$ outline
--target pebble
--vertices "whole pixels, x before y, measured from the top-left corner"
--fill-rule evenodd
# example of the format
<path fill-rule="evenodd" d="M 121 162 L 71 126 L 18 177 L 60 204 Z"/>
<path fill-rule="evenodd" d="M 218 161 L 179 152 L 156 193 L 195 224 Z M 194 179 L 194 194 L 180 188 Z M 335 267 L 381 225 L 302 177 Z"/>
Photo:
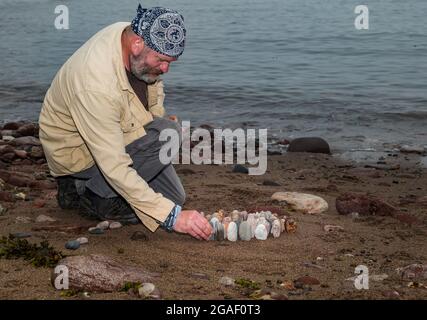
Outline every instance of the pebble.
<path fill-rule="evenodd" d="M 109 225 L 109 229 L 117 229 L 122 227 L 123 225 L 119 222 L 113 222 Z"/>
<path fill-rule="evenodd" d="M 369 280 L 376 281 L 376 282 L 380 282 L 388 278 L 388 275 L 386 274 L 381 274 L 377 275 L 371 275 L 369 276 Z"/>
<path fill-rule="evenodd" d="M 237 238 L 238 228 L 236 223 L 232 221 L 232 222 L 229 223 L 227 231 L 227 238 L 228 240 L 233 242 L 237 241 Z"/>
<path fill-rule="evenodd" d="M 53 218 L 45 215 L 39 215 L 36 219 L 35 221 L 39 223 L 46 222 L 54 222 L 57 220 Z"/>
<path fill-rule="evenodd" d="M 32 219 L 29 217 L 22 216 L 18 216 L 17 218 L 16 216 L 15 222 L 18 223 L 23 223 L 27 224 L 32 222 Z"/>
<path fill-rule="evenodd" d="M 277 219 L 276 218 L 273 222 L 271 230 L 271 232 L 274 238 L 276 238 L 280 237 L 281 231 L 281 224 L 279 220 Z"/>
<path fill-rule="evenodd" d="M 218 222 L 217 227 L 215 238 L 216 240 L 221 241 L 225 240 L 225 235 L 224 231 L 225 232 L 223 224 L 219 223 Z"/>
<path fill-rule="evenodd" d="M 247 174 L 249 173 L 248 168 L 245 167 L 245 166 L 238 164 L 237 164 L 233 166 L 232 171 L 234 173 L 242 173 Z"/>
<path fill-rule="evenodd" d="M 70 240 L 72 241 L 68 241 L 65 245 L 65 248 L 71 250 L 75 250 L 79 248 L 80 246 L 80 242 L 76 240 Z"/>
<path fill-rule="evenodd" d="M 33 235 L 30 233 L 23 232 L 19 232 L 17 233 L 13 233 L 12 236 L 16 238 L 20 238 L 19 239 L 31 237 Z"/>
<path fill-rule="evenodd" d="M 104 234 L 104 230 L 100 228 L 94 227 L 92 227 L 88 229 L 89 233 L 92 234 Z"/>
<path fill-rule="evenodd" d="M 15 194 L 16 199 L 20 199 L 25 201 L 26 199 L 26 194 L 22 192 Z"/>
<path fill-rule="evenodd" d="M 251 227 L 248 222 L 249 221 L 244 221 L 240 224 L 239 229 L 239 238 L 244 241 L 250 241 L 252 237 L 251 228 Z"/>
<path fill-rule="evenodd" d="M 7 211 L 6 207 L 5 209 L 0 203 L 0 216 L 5 214 Z"/>
<path fill-rule="evenodd" d="M 325 232 L 343 231 L 344 231 L 344 228 L 340 226 L 334 225 L 325 225 L 323 228 Z"/>
<path fill-rule="evenodd" d="M 140 231 L 135 231 L 130 238 L 131 240 L 136 241 L 138 240 L 143 241 L 147 241 L 148 239 L 148 237 L 144 232 Z"/>
<path fill-rule="evenodd" d="M 262 224 L 258 224 L 255 230 L 255 238 L 259 240 L 266 240 L 268 236 L 268 232 L 265 225 L 261 223 Z"/>
<path fill-rule="evenodd" d="M 150 283 L 143 283 L 139 289 L 138 288 L 138 293 L 140 297 L 145 298 L 160 299 L 161 297 L 159 290 L 156 288 L 154 284 Z"/>
<path fill-rule="evenodd" d="M 96 227 L 97 228 L 104 230 L 108 229 L 110 224 L 109 221 L 103 221 L 99 223 L 98 223 Z"/>
<path fill-rule="evenodd" d="M 75 240 L 78 241 L 81 245 L 83 244 L 87 244 L 88 242 L 88 238 L 84 237 L 81 237 Z"/>
<path fill-rule="evenodd" d="M 234 286 L 235 284 L 235 280 L 229 277 L 225 276 L 224 276 L 220 278 L 219 283 L 225 286 Z"/>

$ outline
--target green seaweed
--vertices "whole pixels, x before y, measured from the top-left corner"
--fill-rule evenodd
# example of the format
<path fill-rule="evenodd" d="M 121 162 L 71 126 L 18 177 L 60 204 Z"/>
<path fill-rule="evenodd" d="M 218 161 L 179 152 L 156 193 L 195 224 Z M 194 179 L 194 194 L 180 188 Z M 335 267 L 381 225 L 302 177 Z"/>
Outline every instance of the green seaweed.
<path fill-rule="evenodd" d="M 260 284 L 256 282 L 245 278 L 243 278 L 235 280 L 235 284 L 243 288 L 245 288 L 253 290 L 259 290 L 260 288 Z"/>
<path fill-rule="evenodd" d="M 0 240 L 0 258 L 11 259 L 17 259 L 22 258 L 30 262 L 32 266 L 39 267 L 47 267 L 51 268 L 56 266 L 59 261 L 60 260 L 65 257 L 60 251 L 56 251 L 52 246 L 50 246 L 48 241 L 42 241 L 39 245 L 30 243 L 26 240 L 17 238 L 12 235 L 8 237 L 3 236 Z"/>
<path fill-rule="evenodd" d="M 142 284 L 139 282 L 126 282 L 122 287 L 120 291 L 127 292 L 129 292 L 129 290 L 132 290 L 132 292 L 136 292 L 137 293 Z"/>

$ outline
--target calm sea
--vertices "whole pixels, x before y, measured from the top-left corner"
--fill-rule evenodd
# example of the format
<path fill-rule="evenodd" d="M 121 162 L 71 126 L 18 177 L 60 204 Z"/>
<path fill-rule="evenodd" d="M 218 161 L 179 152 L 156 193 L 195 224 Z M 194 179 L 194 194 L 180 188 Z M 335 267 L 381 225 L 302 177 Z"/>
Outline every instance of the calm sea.
<path fill-rule="evenodd" d="M 184 15 L 189 35 L 185 53 L 164 78 L 166 86 L 166 106 L 170 114 L 176 114 L 195 125 L 206 123 L 219 126 L 268 128 L 270 136 L 281 137 L 321 136 L 326 139 L 336 151 L 387 149 L 396 144 L 427 145 L 427 0 L 367 0 L 361 1 L 339 0 L 216 0 L 211 1 L 185 0 L 163 1 L 143 1 L 144 6 L 160 5 L 176 9 Z M 36 120 L 46 91 L 56 72 L 69 56 L 92 35 L 105 26 L 118 21 L 129 21 L 133 18 L 138 2 L 129 0 L 80 0 L 60 1 L 38 0 L 0 0 L 0 121 L 23 119 Z M 53 24 L 56 16 L 54 12 L 56 5 L 65 5 L 69 8 L 70 30 L 57 30 Z M 354 9 L 359 3 L 369 7 L 369 30 L 356 30 Z"/>

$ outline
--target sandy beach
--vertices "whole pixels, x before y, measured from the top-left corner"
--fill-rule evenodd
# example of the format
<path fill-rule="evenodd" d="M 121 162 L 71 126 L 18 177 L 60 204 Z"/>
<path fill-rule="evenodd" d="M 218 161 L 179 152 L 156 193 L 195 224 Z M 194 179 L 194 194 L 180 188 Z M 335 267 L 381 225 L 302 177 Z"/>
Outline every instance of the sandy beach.
<path fill-rule="evenodd" d="M 227 211 L 269 207 L 296 220 L 298 227 L 296 233 L 282 233 L 278 239 L 270 237 L 265 241 L 216 241 L 202 242 L 186 236 L 161 230 L 151 234 L 143 225 L 127 226 L 98 235 L 88 234 L 87 228 L 98 223 L 79 216 L 76 211 L 59 209 L 55 198 L 54 179 L 48 175 L 47 164 L 24 164 L 20 161 L 3 165 L 2 176 L 7 178 L 7 173 L 39 182 L 38 188 L 15 187 L 5 182 L 2 189 L 13 193 L 24 192 L 27 200 L 2 201 L 2 206 L 8 210 L 0 216 L 0 236 L 21 232 L 30 232 L 29 243 L 37 243 L 46 240 L 57 250 L 68 256 L 77 255 L 102 254 L 127 264 L 139 266 L 149 271 L 160 273 L 160 277 L 153 282 L 160 291 L 163 299 L 253 299 L 260 295 L 273 292 L 284 299 L 427 299 L 427 281 L 414 282 L 401 277 L 395 269 L 414 264 L 425 264 L 427 260 L 426 230 L 427 218 L 427 170 L 416 165 L 418 155 L 400 153 L 386 157 L 387 168 L 367 168 L 366 164 L 343 161 L 331 155 L 303 153 L 287 153 L 268 157 L 268 170 L 264 176 L 255 176 L 231 172 L 231 165 L 177 165 L 176 169 L 187 192 L 186 208 L 212 213 L 220 209 Z M 66 298 L 50 284 L 51 268 L 35 268 L 23 259 L 9 260 L 2 258 L 0 262 L 0 299 L 140 299 L 136 296 L 125 292 L 79 294 Z M 335 203 L 337 197 L 346 192 L 368 194 L 384 201 L 400 210 L 402 214 L 399 218 L 387 216 L 355 216 L 338 214 Z M 319 196 L 328 201 L 329 209 L 321 214 L 303 214 L 293 210 L 285 204 L 271 200 L 272 194 L 278 191 L 290 191 L 307 193 Z M 369 269 L 369 290 L 357 290 L 352 279 L 357 265 L 366 265 Z M 225 286 L 218 281 L 225 276 L 234 279 L 247 279 L 255 282 L 261 293 L 241 285 Z M 65 249 L 64 244 L 68 241 L 84 236 L 90 241 L 75 251 Z M 56 222 L 34 222 L 39 215 L 48 215 Z M 342 226 L 343 230 L 326 232 L 324 225 Z M 144 232 L 146 238 L 135 240 L 130 239 L 136 231 Z M 305 276 L 311 277 L 305 283 L 296 285 L 295 280 Z M 75 226 L 68 231 L 57 226 Z"/>

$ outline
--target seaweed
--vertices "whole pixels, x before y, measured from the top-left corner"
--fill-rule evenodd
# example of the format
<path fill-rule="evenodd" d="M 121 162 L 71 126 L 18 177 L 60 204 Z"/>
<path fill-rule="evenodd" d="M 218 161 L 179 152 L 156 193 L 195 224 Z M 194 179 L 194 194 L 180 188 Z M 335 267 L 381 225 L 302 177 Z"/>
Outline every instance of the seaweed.
<path fill-rule="evenodd" d="M 254 281 L 248 279 L 243 278 L 235 280 L 235 284 L 239 285 L 240 287 L 249 289 L 254 290 L 259 290 L 260 288 L 260 284 Z"/>
<path fill-rule="evenodd" d="M 124 292 L 128 292 L 130 291 L 134 293 L 138 293 L 138 291 L 142 284 L 139 282 L 125 282 L 120 291 Z"/>
<path fill-rule="evenodd" d="M 30 243 L 26 240 L 17 238 L 12 235 L 8 237 L 3 236 L 0 240 L 0 258 L 11 259 L 17 259 L 22 258 L 28 261 L 35 267 L 48 267 L 53 268 L 65 255 L 61 252 L 56 250 L 51 246 L 50 246 L 48 241 L 42 241 L 39 245 Z"/>

